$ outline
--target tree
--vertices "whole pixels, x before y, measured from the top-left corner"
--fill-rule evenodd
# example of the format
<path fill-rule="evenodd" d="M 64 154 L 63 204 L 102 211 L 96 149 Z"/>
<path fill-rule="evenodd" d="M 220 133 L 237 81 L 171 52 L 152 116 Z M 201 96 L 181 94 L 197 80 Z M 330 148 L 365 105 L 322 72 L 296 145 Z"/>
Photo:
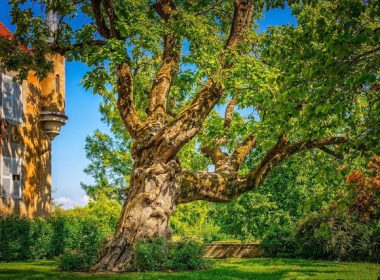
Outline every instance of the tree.
<path fill-rule="evenodd" d="M 44 55 L 52 51 L 86 63 L 92 68 L 84 77 L 84 86 L 92 89 L 117 106 L 120 120 L 131 137 L 133 165 L 122 211 L 113 239 L 108 243 L 94 271 L 130 271 L 134 244 L 143 238 L 164 237 L 168 221 L 178 204 L 199 200 L 226 202 L 260 186 L 274 167 L 292 155 L 312 149 L 319 149 L 339 158 L 342 152 L 354 149 L 366 150 L 378 144 L 374 135 L 378 132 L 379 22 L 379 4 L 375 1 L 348 0 L 322 1 L 288 1 L 298 19 L 298 26 L 283 26 L 262 34 L 256 33 L 254 21 L 262 15 L 263 9 L 284 5 L 284 1 L 269 0 L 265 2 L 254 0 L 216 1 L 133 0 L 83 0 L 31 1 L 45 3 L 46 10 L 56 12 L 59 27 L 51 32 L 41 17 L 23 5 L 24 0 L 10 0 L 13 20 L 17 27 L 13 40 L 1 40 L 1 65 L 6 69 L 21 69 L 20 76 L 33 69 L 42 78 L 51 68 Z M 194 141 L 201 143 L 193 146 L 210 159 L 215 168 L 214 172 L 185 170 L 177 157 L 183 147 Z M 250 171 L 244 163 L 251 150 L 260 149 L 262 156 Z M 235 107 L 253 111 L 250 117 L 244 117 Z M 226 106 L 224 118 L 215 111 L 215 106 Z M 26 53 L 18 48 L 20 44 L 30 47 L 33 51 Z M 82 18 L 75 24 L 71 23 L 78 17 Z"/>

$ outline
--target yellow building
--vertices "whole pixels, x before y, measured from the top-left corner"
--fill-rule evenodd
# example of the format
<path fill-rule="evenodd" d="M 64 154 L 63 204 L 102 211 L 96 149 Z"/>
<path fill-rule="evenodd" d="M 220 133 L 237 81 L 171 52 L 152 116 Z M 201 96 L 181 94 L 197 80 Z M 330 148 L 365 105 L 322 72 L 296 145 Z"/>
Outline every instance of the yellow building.
<path fill-rule="evenodd" d="M 49 214 L 51 207 L 51 141 L 59 134 L 61 126 L 65 124 L 67 118 L 65 114 L 65 62 L 64 57 L 57 55 L 47 55 L 54 63 L 54 70 L 44 81 L 39 81 L 32 71 L 21 85 L 12 79 L 16 74 L 0 70 L 0 88 L 1 94 L 0 103 L 1 107 L 0 114 L 1 119 L 0 128 L 0 153 L 0 211 L 15 213 L 30 216 L 37 216 Z M 0 36 L 7 39 L 12 37 L 11 33 L 0 21 Z"/>

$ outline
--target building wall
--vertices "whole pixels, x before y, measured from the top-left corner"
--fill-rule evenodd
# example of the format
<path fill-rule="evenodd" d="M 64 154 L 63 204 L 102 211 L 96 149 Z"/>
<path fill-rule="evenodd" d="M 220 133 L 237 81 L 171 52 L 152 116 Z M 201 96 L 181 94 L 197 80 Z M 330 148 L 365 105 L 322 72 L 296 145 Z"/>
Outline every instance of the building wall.
<path fill-rule="evenodd" d="M 40 111 L 55 111 L 64 112 L 65 100 L 64 84 L 65 70 L 65 62 L 63 57 L 59 56 L 48 56 L 54 61 L 55 70 L 46 79 L 41 82 L 37 80 L 33 73 L 29 73 L 27 80 L 23 82 L 22 86 L 23 114 L 23 120 L 21 124 L 14 123 L 7 121 L 2 117 L 1 144 L 1 157 L 5 156 L 18 157 L 22 158 L 21 186 L 22 194 L 20 198 L 10 198 L 0 197 L 0 210 L 7 212 L 16 213 L 29 216 L 43 216 L 48 215 L 51 210 L 51 141 L 42 128 L 40 121 Z M 55 92 L 57 88 L 56 84 L 57 75 L 59 75 L 60 87 L 60 93 Z M 15 76 L 15 73 L 5 73 L 6 75 Z"/>

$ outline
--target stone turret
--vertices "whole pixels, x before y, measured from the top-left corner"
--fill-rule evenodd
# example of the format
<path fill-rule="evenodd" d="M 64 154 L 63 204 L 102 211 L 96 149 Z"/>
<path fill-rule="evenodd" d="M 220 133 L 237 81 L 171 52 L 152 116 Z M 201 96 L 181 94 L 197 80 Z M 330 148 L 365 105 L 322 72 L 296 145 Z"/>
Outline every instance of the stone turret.
<path fill-rule="evenodd" d="M 52 53 L 47 55 L 47 58 L 52 61 L 54 65 L 54 69 L 41 84 L 42 87 L 40 100 L 40 119 L 43 128 L 48 136 L 51 140 L 60 133 L 60 128 L 65 124 L 67 117 L 65 114 L 65 58 L 59 54 Z M 54 37 L 58 29 L 57 15 L 49 9 L 46 14 L 46 23 L 50 31 L 49 42 L 54 42 Z"/>

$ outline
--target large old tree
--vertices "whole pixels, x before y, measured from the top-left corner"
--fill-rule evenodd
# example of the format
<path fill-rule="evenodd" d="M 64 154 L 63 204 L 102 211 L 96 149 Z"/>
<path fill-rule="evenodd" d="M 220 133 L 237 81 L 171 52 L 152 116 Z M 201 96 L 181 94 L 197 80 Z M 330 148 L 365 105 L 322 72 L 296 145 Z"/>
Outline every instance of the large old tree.
<path fill-rule="evenodd" d="M 326 1 L 288 1 L 298 21 L 298 26 L 283 26 L 260 33 L 255 23 L 263 14 L 263 10 L 284 5 L 284 1 L 232 0 L 179 1 L 173 0 L 72 0 L 34 1 L 10 0 L 13 20 L 17 27 L 13 41 L 2 41 L 0 45 L 1 64 L 5 69 L 20 69 L 20 79 L 28 70 L 34 70 L 42 78 L 52 68 L 43 54 L 54 52 L 85 63 L 92 69 L 84 76 L 83 85 L 104 96 L 107 104 L 116 104 L 119 115 L 114 117 L 122 123 L 132 140 L 131 152 L 133 163 L 122 212 L 113 238 L 108 244 L 94 269 L 100 271 L 130 271 L 134 244 L 142 238 L 164 237 L 169 219 L 178 204 L 201 200 L 225 202 L 260 186 L 274 167 L 292 155 L 314 149 L 322 150 L 338 160 L 344 152 L 363 150 L 376 146 L 379 129 L 379 34 L 379 1 L 344 0 Z M 214 167 L 204 171 L 184 170 L 177 154 L 187 145 L 207 156 Z M 42 2 L 46 10 L 55 11 L 58 27 L 46 25 L 40 9 L 35 6 Z M 252 151 L 261 156 L 252 170 L 248 170 L 245 161 Z M 28 45 L 34 51 L 26 53 L 19 50 L 18 44 Z"/>

